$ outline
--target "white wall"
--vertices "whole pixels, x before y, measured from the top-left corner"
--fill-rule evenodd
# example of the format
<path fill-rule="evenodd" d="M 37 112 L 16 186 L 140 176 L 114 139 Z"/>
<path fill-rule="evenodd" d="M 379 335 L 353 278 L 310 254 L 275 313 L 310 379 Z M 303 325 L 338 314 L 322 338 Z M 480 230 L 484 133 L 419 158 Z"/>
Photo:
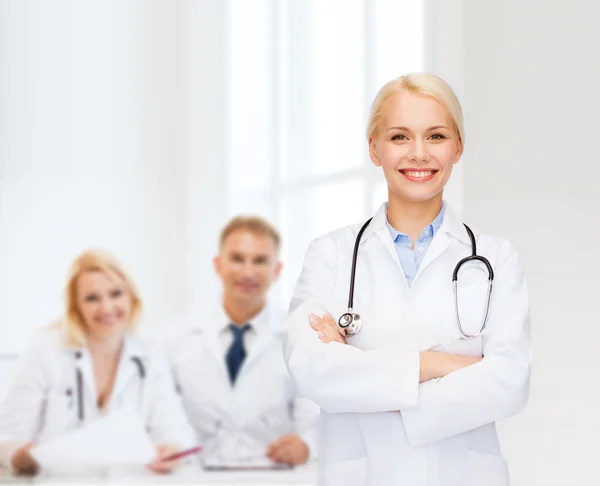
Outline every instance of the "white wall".
<path fill-rule="evenodd" d="M 178 12 L 162 1 L 58 1 L 0 2 L 0 15 L 2 83 L 0 89 L 0 235 L 0 354 L 21 351 L 32 329 L 45 324 L 58 315 L 67 266 L 77 253 L 88 247 L 103 247 L 117 254 L 138 282 L 147 307 L 146 320 L 148 327 L 155 327 L 186 302 L 182 274 L 185 268 L 185 201 L 182 189 L 185 179 L 177 154 L 182 132 L 178 104 L 172 101 L 178 88 L 177 49 Z"/>
<path fill-rule="evenodd" d="M 180 94 L 182 105 L 183 135 L 182 148 L 182 168 L 185 180 L 182 190 L 185 198 L 185 222 L 187 234 L 184 255 L 187 263 L 181 274 L 186 276 L 186 306 L 178 311 L 189 311 L 201 316 L 214 302 L 214 298 L 218 291 L 218 282 L 213 271 L 212 260 L 217 248 L 216 238 L 227 216 L 228 203 L 226 127 L 227 110 L 226 97 L 227 85 L 226 48 L 227 8 L 228 2 L 223 0 L 184 0 L 180 2 L 180 61 L 181 77 Z"/>
<path fill-rule="evenodd" d="M 0 0 L 0 394 L 10 376 L 15 356 L 24 349 L 32 332 L 59 315 L 68 263 L 85 247 L 102 247 L 114 252 L 131 272 L 139 285 L 146 309 L 143 333 L 163 332 L 166 323 L 198 301 L 210 286 L 212 241 L 225 213 L 213 206 L 213 196 L 223 194 L 225 173 L 216 162 L 224 159 L 223 95 L 224 86 L 224 3 L 219 0 L 187 1 L 153 0 Z M 208 206 L 215 219 L 206 218 Z"/>
<path fill-rule="evenodd" d="M 463 195 L 465 220 L 481 229 L 510 238 L 522 255 L 530 288 L 533 321 L 534 367 L 530 405 L 524 413 L 504 423 L 500 430 L 515 486 L 598 484 L 597 454 L 600 431 L 600 388 L 597 376 L 596 350 L 600 335 L 597 309 L 600 271 L 600 233 L 597 211 L 600 201 L 597 145 L 600 109 L 600 67 L 597 50 L 600 40 L 597 20 L 600 10 L 596 3 L 583 0 L 482 2 L 477 0 L 463 0 L 464 83 L 467 142 Z"/>

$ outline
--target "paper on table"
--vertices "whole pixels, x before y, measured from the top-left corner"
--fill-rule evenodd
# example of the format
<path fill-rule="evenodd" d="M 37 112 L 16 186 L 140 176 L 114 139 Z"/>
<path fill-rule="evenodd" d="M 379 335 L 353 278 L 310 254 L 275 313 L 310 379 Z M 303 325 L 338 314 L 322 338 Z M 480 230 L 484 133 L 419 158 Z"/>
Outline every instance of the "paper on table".
<path fill-rule="evenodd" d="M 51 441 L 34 447 L 30 452 L 37 462 L 44 468 L 60 466 L 79 466 L 144 465 L 155 459 L 156 451 L 142 422 L 135 410 L 125 407 L 97 420 L 92 423 Z"/>
<path fill-rule="evenodd" d="M 224 461 L 217 457 L 207 455 L 203 457 L 203 468 L 207 470 L 269 470 L 290 469 L 289 465 L 283 465 L 275 463 L 263 455 L 254 457 L 240 458 L 233 460 Z"/>

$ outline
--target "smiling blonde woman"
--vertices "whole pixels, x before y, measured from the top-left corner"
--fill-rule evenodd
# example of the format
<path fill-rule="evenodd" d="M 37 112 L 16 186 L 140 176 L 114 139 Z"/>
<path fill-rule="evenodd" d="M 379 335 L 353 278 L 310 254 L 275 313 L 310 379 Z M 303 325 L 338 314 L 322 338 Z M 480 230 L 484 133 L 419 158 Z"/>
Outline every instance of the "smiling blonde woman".
<path fill-rule="evenodd" d="M 371 220 L 340 229 L 316 239 L 308 249 L 287 317 L 284 335 L 284 353 L 288 368 L 300 392 L 322 408 L 322 431 L 318 484 L 324 486 L 508 486 L 508 470 L 500 449 L 495 423 L 522 410 L 528 399 L 531 364 L 530 319 L 527 286 L 519 256 L 509 241 L 464 226 L 443 198 L 444 189 L 463 151 L 465 141 L 461 105 L 447 83 L 432 74 L 413 74 L 394 79 L 381 89 L 373 104 L 367 131 L 369 155 L 374 166 L 381 168 L 388 187 L 388 198 Z"/>
<path fill-rule="evenodd" d="M 11 386 L 0 408 L 0 466 L 11 467 L 16 474 L 34 474 L 40 469 L 29 451 L 34 444 L 49 441 L 125 406 L 134 408 L 146 426 L 157 449 L 156 459 L 147 467 L 157 473 L 171 472 L 178 463 L 161 459 L 181 449 L 194 445 L 194 437 L 175 391 L 169 369 L 161 353 L 134 334 L 142 311 L 141 299 L 132 279 L 112 256 L 103 251 L 89 250 L 77 257 L 70 267 L 66 288 L 64 316 L 55 324 L 40 330 L 23 356 Z"/>

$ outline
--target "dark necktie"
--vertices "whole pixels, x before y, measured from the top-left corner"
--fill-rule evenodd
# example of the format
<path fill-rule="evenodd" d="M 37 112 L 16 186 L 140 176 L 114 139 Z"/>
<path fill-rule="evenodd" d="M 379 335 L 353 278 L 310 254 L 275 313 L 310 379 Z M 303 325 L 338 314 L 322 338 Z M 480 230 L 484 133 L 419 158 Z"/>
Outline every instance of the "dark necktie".
<path fill-rule="evenodd" d="M 226 355 L 226 360 L 231 384 L 234 384 L 242 364 L 246 356 L 243 339 L 244 333 L 251 328 L 250 324 L 246 324 L 243 326 L 238 326 L 234 324 L 230 324 L 229 327 L 233 335 L 233 341 Z"/>

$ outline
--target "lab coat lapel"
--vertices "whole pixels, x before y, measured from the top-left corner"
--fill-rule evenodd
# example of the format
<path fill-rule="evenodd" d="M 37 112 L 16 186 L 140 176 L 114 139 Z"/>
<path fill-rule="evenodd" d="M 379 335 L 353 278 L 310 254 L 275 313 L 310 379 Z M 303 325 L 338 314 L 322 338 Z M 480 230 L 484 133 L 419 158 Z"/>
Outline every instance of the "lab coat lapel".
<path fill-rule="evenodd" d="M 197 341 L 200 347 L 197 351 L 201 361 L 206 358 L 213 362 L 223 376 L 228 376 L 225 360 L 225 351 L 219 337 L 219 333 L 228 318 L 220 304 L 215 305 L 210 315 L 209 319 L 202 320 L 195 320 L 192 326 L 192 334 Z"/>
<path fill-rule="evenodd" d="M 207 357 L 214 362 L 217 368 L 222 371 L 224 376 L 228 376 L 225 361 L 225 352 L 219 338 L 217 329 L 205 329 L 196 329 L 195 332 L 200 338 L 202 349 L 197 351 L 200 353 L 206 353 Z"/>
<path fill-rule="evenodd" d="M 426 253 L 415 277 L 415 281 L 425 270 L 431 264 L 448 249 L 453 239 L 457 240 L 465 244 L 470 244 L 470 240 L 462 222 L 459 220 L 449 205 L 444 202 L 445 208 L 444 219 L 439 229 L 436 233 Z"/>
<path fill-rule="evenodd" d="M 277 337 L 271 329 L 267 330 L 263 330 L 254 345 L 249 351 L 241 370 L 240 375 L 248 373 L 250 370 L 260 362 L 260 358 L 274 345 Z"/>
<path fill-rule="evenodd" d="M 256 319 L 251 321 L 257 332 L 257 339 L 249 350 L 246 358 L 242 366 L 234 388 L 238 401 L 249 394 L 255 395 L 260 394 L 261 390 L 265 390 L 265 372 L 274 377 L 275 368 L 280 364 L 285 369 L 281 348 L 279 332 L 283 323 L 284 315 L 276 310 L 275 306 L 269 304 Z M 261 420 L 261 416 L 266 413 L 273 404 L 271 400 L 272 396 L 281 396 L 281 384 L 277 381 L 268 384 L 272 387 L 267 394 L 254 399 L 243 399 L 248 406 L 238 408 L 237 413 L 237 420 L 239 425 L 253 430 L 252 434 L 256 437 L 262 437 L 266 444 L 270 442 L 269 433 L 265 431 L 265 424 Z M 268 417 L 273 420 L 276 417 Z M 277 359 L 281 355 L 281 360 Z M 281 400 L 286 400 L 282 396 Z M 280 406 L 284 406 L 282 402 Z"/>
<path fill-rule="evenodd" d="M 256 327 L 257 339 L 253 346 L 249 349 L 248 353 L 240 371 L 240 375 L 238 380 L 260 361 L 260 359 L 271 347 L 277 339 L 276 329 L 281 327 L 283 318 L 281 315 L 281 321 L 277 322 L 277 313 L 273 311 L 272 307 L 268 307 L 264 310 L 265 315 L 258 318 L 253 324 Z"/>
<path fill-rule="evenodd" d="M 77 378 L 77 369 L 81 374 L 82 380 L 80 392 L 78 389 L 80 385 L 76 382 L 76 386 L 77 394 L 81 393 L 82 395 L 84 409 L 86 406 L 87 398 L 91 398 L 91 402 L 97 407 L 97 397 L 95 381 L 91 357 L 87 348 L 83 347 L 72 350 L 74 358 L 76 372 L 75 381 Z M 74 399 L 79 400 L 78 395 Z"/>
<path fill-rule="evenodd" d="M 140 376 L 140 369 L 134 360 L 139 360 L 143 369 L 145 370 L 142 348 L 138 340 L 131 336 L 127 335 L 124 340 L 124 347 L 120 359 L 112 394 L 110 399 L 111 403 L 116 397 L 120 396 L 128 385 L 133 380 L 143 380 Z"/>
<path fill-rule="evenodd" d="M 450 240 L 445 232 L 438 230 L 433 239 L 427 251 L 424 256 L 423 260 L 415 276 L 415 281 L 425 269 L 441 255 L 447 250 L 450 244 Z"/>
<path fill-rule="evenodd" d="M 232 407 L 234 406 L 231 387 L 229 383 L 229 376 L 225 360 L 225 351 L 218 334 L 228 319 L 219 299 L 210 314 L 209 319 L 203 321 L 196 321 L 192 329 L 194 338 L 199 345 L 196 357 L 188 366 L 202 366 L 210 370 L 217 370 L 217 374 L 213 376 L 210 383 L 199 383 L 198 386 L 204 386 L 210 395 L 210 400 L 214 408 L 218 410 L 219 415 L 227 419 L 233 419 Z"/>
<path fill-rule="evenodd" d="M 365 244 L 374 233 L 381 242 L 388 253 L 401 271 L 402 275 L 404 275 L 399 258 L 388 228 L 386 224 L 387 218 L 386 204 L 384 202 L 380 207 L 374 216 L 370 224 L 366 229 L 361 239 L 361 246 Z"/>

